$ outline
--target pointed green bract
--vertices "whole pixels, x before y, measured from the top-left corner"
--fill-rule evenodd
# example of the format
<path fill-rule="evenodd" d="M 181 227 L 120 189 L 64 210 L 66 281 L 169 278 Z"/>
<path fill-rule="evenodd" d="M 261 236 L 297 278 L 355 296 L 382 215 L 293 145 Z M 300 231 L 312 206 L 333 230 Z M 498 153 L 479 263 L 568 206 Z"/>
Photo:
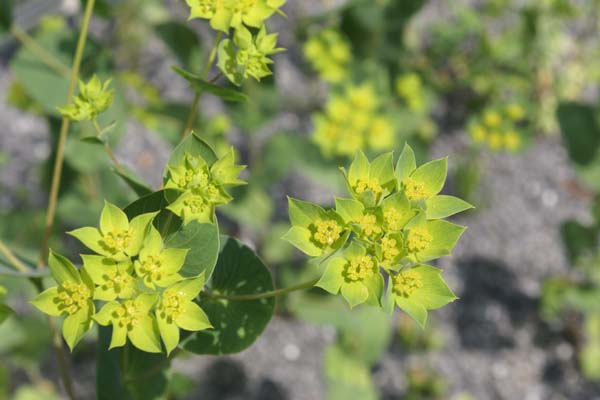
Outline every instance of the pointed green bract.
<path fill-rule="evenodd" d="M 466 210 L 474 208 L 472 205 L 456 197 L 444 195 L 437 195 L 426 200 L 426 215 L 428 219 L 437 219 L 446 218 Z"/>
<path fill-rule="evenodd" d="M 390 280 L 388 284 L 391 288 L 388 293 L 399 307 L 417 321 L 421 327 L 424 327 L 427 316 L 427 310 L 436 309 L 442 307 L 457 298 L 451 290 L 447 286 L 441 275 L 441 270 L 427 265 L 420 264 L 409 269 L 403 270 L 396 274 L 390 276 Z"/>

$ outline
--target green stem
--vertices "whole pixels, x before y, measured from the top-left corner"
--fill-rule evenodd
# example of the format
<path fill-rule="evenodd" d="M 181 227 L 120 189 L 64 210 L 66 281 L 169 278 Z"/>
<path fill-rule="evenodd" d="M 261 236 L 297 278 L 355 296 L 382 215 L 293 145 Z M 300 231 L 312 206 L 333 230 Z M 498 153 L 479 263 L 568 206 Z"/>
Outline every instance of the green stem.
<path fill-rule="evenodd" d="M 45 229 L 40 251 L 40 256 L 38 262 L 38 267 L 42 267 L 47 254 L 48 243 L 54 223 L 58 194 L 60 186 L 64 156 L 64 150 L 70 122 L 68 118 L 63 117 L 60 129 L 52 178 L 47 210 L 45 224 Z M 71 71 L 70 81 L 67 92 L 66 104 L 70 104 L 72 100 L 76 84 L 78 80 L 79 72 L 88 31 L 89 24 L 94 6 L 95 0 L 88 0 L 84 13 L 82 24 Z"/>
<path fill-rule="evenodd" d="M 17 271 L 24 273 L 30 272 L 30 270 L 22 261 L 18 259 L 10 249 L 0 240 L 0 254 L 4 255 L 4 256 L 11 264 Z"/>
<path fill-rule="evenodd" d="M 206 292 L 202 292 L 201 295 L 208 298 L 217 300 L 219 299 L 237 301 L 246 301 L 270 298 L 275 297 L 289 293 L 295 291 L 311 288 L 318 282 L 320 278 L 319 278 L 306 282 L 286 288 L 283 288 L 267 292 L 254 294 L 236 295 L 226 295 L 214 294 Z"/>
<path fill-rule="evenodd" d="M 116 157 L 114 153 L 107 140 L 103 140 L 102 135 L 102 130 L 98 123 L 96 119 L 92 119 L 92 123 L 97 133 L 98 138 L 104 142 L 104 149 L 106 153 L 110 159 L 117 170 L 122 174 L 126 174 L 126 172 L 121 164 Z"/>
<path fill-rule="evenodd" d="M 182 133 L 181 140 L 183 140 L 190 132 L 196 118 L 198 105 L 202 91 L 196 91 L 188 117 L 186 123 L 185 127 Z M 201 75 L 201 79 L 206 80 L 212 66 L 216 57 L 218 46 L 222 38 L 223 34 L 222 32 L 218 32 L 214 42 L 206 64 L 203 69 Z"/>
<path fill-rule="evenodd" d="M 59 74 L 67 78 L 71 76 L 71 69 L 63 64 L 63 63 L 52 54 L 48 52 L 33 39 L 26 31 L 15 25 L 11 26 L 11 33 L 22 45 L 28 49 L 50 68 Z"/>

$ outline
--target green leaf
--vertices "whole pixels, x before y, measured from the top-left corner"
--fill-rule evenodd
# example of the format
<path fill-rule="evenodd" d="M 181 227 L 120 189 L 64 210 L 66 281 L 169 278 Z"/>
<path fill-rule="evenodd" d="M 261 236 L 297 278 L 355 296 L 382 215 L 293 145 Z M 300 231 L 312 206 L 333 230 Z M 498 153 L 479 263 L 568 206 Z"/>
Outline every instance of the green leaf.
<path fill-rule="evenodd" d="M 219 299 L 201 296 L 199 303 L 201 307 L 206 313 L 214 328 L 194 333 L 182 343 L 185 350 L 198 354 L 228 354 L 240 352 L 250 346 L 263 331 L 273 315 L 275 304 L 275 298 L 242 301 Z M 273 290 L 273 285 L 271 275 L 263 263 L 251 249 L 234 239 L 222 236 L 221 243 L 221 249 L 216 268 L 211 279 L 211 292 L 215 295 L 242 295 L 263 293 Z"/>
<path fill-rule="evenodd" d="M 85 136 L 87 137 L 83 137 L 80 139 L 81 141 L 86 143 L 99 145 L 104 146 L 105 144 L 105 142 L 98 137 L 96 136 Z"/>
<path fill-rule="evenodd" d="M 139 197 L 143 197 L 151 194 L 153 191 L 146 182 L 144 182 L 142 178 L 136 175 L 132 171 L 125 169 L 111 168 L 111 170 L 125 182 Z"/>
<path fill-rule="evenodd" d="M 472 205 L 456 197 L 445 195 L 439 195 L 426 199 L 426 219 L 440 219 L 448 217 L 469 209 L 474 208 Z"/>
<path fill-rule="evenodd" d="M 157 216 L 154 219 L 154 225 L 159 231 L 167 235 L 178 230 L 182 223 L 181 219 L 165 208 L 169 205 L 166 197 L 175 196 L 176 191 L 171 189 L 166 189 L 155 192 L 139 199 L 128 205 L 124 210 L 130 220 L 139 215 L 152 212 L 159 212 Z M 172 193 L 168 195 L 167 193 Z"/>
<path fill-rule="evenodd" d="M 0 32 L 8 32 L 11 26 L 13 17 L 13 0 L 0 0 Z"/>
<path fill-rule="evenodd" d="M 197 276 L 204 272 L 205 279 L 209 279 L 214 270 L 219 253 L 219 230 L 216 224 L 199 223 L 195 221 L 192 221 L 165 239 L 165 246 L 170 247 L 190 249 L 186 257 L 182 268 L 179 272 L 182 276 L 187 277 Z"/>
<path fill-rule="evenodd" d="M 156 34 L 165 44 L 178 59 L 182 64 L 189 67 L 201 64 L 201 47 L 196 33 L 189 27 L 181 22 L 173 21 L 168 21 L 159 24 L 154 27 Z"/>
<path fill-rule="evenodd" d="M 600 128 L 596 119 L 594 110 L 591 106 L 575 103 L 561 103 L 557 109 L 557 117 L 561 130 L 562 136 L 570 157 L 572 161 L 581 166 L 586 166 L 591 164 L 598 156 L 598 149 L 600 146 Z"/>
<path fill-rule="evenodd" d="M 327 379 L 328 388 L 327 393 L 327 400 L 376 400 L 378 396 L 371 377 L 370 365 L 355 357 L 350 354 L 347 349 L 338 344 L 329 346 L 324 355 L 324 361 L 325 375 Z"/>
<path fill-rule="evenodd" d="M 406 143 L 400 155 L 396 165 L 395 172 L 397 178 L 399 182 L 404 181 L 416 168 L 416 160 L 414 152 L 411 147 Z"/>
<path fill-rule="evenodd" d="M 439 193 L 443 189 L 447 174 L 447 158 L 441 158 L 443 159 L 434 160 L 424 164 L 419 167 L 411 174 L 411 178 L 419 182 L 423 182 L 426 192 L 431 196 Z"/>
<path fill-rule="evenodd" d="M 170 375 L 170 362 L 163 354 L 154 354 L 143 352 L 128 344 L 123 348 L 108 349 L 111 339 L 111 327 L 99 327 L 99 341 L 97 346 L 96 389 L 98 400 L 157 400 L 166 398 Z"/>
<path fill-rule="evenodd" d="M 1 324 L 9 317 L 17 314 L 8 305 L 0 303 L 0 324 Z"/>
<path fill-rule="evenodd" d="M 240 102 L 247 100 L 247 96 L 243 93 L 235 89 L 222 87 L 204 80 L 200 77 L 176 66 L 172 66 L 172 69 L 178 74 L 188 81 L 194 90 L 198 93 L 207 92 L 219 97 L 224 100 Z"/>

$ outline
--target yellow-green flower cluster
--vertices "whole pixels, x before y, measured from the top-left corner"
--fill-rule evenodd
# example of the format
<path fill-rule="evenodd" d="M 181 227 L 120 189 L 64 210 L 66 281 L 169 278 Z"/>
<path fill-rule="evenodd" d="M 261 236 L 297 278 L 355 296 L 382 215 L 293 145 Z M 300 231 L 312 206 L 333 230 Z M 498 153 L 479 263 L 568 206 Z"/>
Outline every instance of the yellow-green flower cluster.
<path fill-rule="evenodd" d="M 424 111 L 426 107 L 426 98 L 421 79 L 417 73 L 407 73 L 399 76 L 396 80 L 396 90 L 398 94 L 403 100 L 411 111 L 420 113 Z"/>
<path fill-rule="evenodd" d="M 517 103 L 511 103 L 502 108 L 494 108 L 486 109 L 481 115 L 470 122 L 468 129 L 469 135 L 475 144 L 486 147 L 493 151 L 499 151 L 503 150 L 513 152 L 522 148 L 524 140 L 522 129 L 519 125 L 524 120 L 525 112 L 523 108 Z"/>
<path fill-rule="evenodd" d="M 313 140 L 325 156 L 344 156 L 348 157 L 363 149 L 370 149 L 378 151 L 390 149 L 394 145 L 395 137 L 395 127 L 393 122 L 383 110 L 373 85 L 366 83 L 358 86 L 348 85 L 342 94 L 333 94 L 325 107 L 324 112 L 313 115 L 314 127 Z"/>
<path fill-rule="evenodd" d="M 110 79 L 102 83 L 95 74 L 87 83 L 79 81 L 79 94 L 74 98 L 73 103 L 67 105 L 59 108 L 61 115 L 73 121 L 82 121 L 86 120 L 90 121 L 94 120 L 97 116 L 108 109 L 112 105 L 114 94 L 114 89 L 109 89 Z"/>
<path fill-rule="evenodd" d="M 276 47 L 277 34 L 267 34 L 264 22 L 275 13 L 283 13 L 280 9 L 284 4 L 286 0 L 186 0 L 190 10 L 189 20 L 198 18 L 209 20 L 212 28 L 228 35 L 234 40 L 226 39 L 220 42 L 217 55 L 218 59 L 217 65 L 223 74 L 234 84 L 241 85 L 243 81 L 249 77 L 259 80 L 271 74 L 269 66 L 272 62 L 268 57 L 283 50 Z M 252 33 L 248 28 L 258 29 L 258 33 Z"/>
<path fill-rule="evenodd" d="M 394 168 L 392 153 L 383 154 L 370 162 L 362 152 L 358 154 L 347 172 L 342 169 L 351 198 L 335 198 L 335 209 L 326 210 L 315 204 L 289 198 L 289 213 L 292 226 L 283 238 L 310 257 L 318 257 L 324 267 L 322 275 L 316 285 L 333 294 L 341 293 L 351 307 L 361 304 L 377 305 L 392 309 L 395 303 L 423 326 L 429 309 L 439 308 L 456 298 L 441 277 L 441 271 L 423 263 L 449 254 L 466 228 L 443 219 L 473 207 L 456 197 L 439 194 L 446 180 L 447 162 L 445 158 L 432 161 L 417 167 L 412 149 L 406 145 Z M 384 273 L 387 277 L 387 293 L 384 294 Z"/>
<path fill-rule="evenodd" d="M 211 164 L 207 163 L 201 155 L 194 156 L 188 153 L 185 154 L 178 164 L 167 166 L 168 178 L 165 185 L 165 189 L 173 189 L 178 192 L 177 197 L 167 208 L 183 219 L 184 224 L 194 221 L 206 223 L 214 223 L 215 219 L 214 213 L 217 206 L 227 204 L 232 198 L 225 189 L 246 183 L 238 178 L 238 174 L 246 167 L 235 164 L 235 154 L 232 147 L 226 154 Z"/>
<path fill-rule="evenodd" d="M 103 326 L 112 325 L 112 337 L 110 348 L 124 346 L 128 339 L 135 347 L 147 352 L 162 353 L 161 339 L 168 354 L 179 344 L 179 328 L 196 331 L 211 327 L 208 317 L 194 301 L 204 285 L 204 276 L 183 277 L 180 273 L 190 249 L 166 248 L 160 234 L 152 223 L 157 213 L 142 214 L 130 220 L 122 210 L 107 202 L 101 213 L 99 228 L 85 227 L 68 232 L 96 254 L 82 255 L 83 265 L 82 270 L 77 270 L 69 260 L 51 251 L 49 259 L 49 267 L 58 286 L 47 289 L 31 302 L 46 314 L 65 317 L 62 330 L 65 339 L 71 349 L 76 345 L 95 322 Z M 95 307 L 94 300 L 106 302 L 97 313 Z"/>
<path fill-rule="evenodd" d="M 339 31 L 332 29 L 324 29 L 317 34 L 310 37 L 304 46 L 304 55 L 323 80 L 327 82 L 336 83 L 343 82 L 348 76 L 348 69 L 352 59 L 351 47 L 349 42 Z"/>

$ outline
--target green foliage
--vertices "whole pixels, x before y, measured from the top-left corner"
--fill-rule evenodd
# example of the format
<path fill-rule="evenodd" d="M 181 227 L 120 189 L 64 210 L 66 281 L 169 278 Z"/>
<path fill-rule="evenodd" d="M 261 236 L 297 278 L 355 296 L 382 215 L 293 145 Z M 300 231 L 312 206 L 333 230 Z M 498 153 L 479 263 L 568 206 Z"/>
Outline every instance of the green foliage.
<path fill-rule="evenodd" d="M 220 355 L 240 352 L 250 346 L 260 335 L 270 320 L 274 312 L 275 302 L 273 298 L 251 298 L 244 299 L 243 296 L 259 295 L 273 289 L 273 285 L 271 275 L 263 263 L 249 248 L 233 238 L 223 237 L 221 241 L 221 250 L 215 270 L 211 278 L 208 294 L 200 297 L 199 304 L 206 312 L 214 328 L 194 333 L 182 344 L 185 350 L 198 354 L 215 354 Z"/>

